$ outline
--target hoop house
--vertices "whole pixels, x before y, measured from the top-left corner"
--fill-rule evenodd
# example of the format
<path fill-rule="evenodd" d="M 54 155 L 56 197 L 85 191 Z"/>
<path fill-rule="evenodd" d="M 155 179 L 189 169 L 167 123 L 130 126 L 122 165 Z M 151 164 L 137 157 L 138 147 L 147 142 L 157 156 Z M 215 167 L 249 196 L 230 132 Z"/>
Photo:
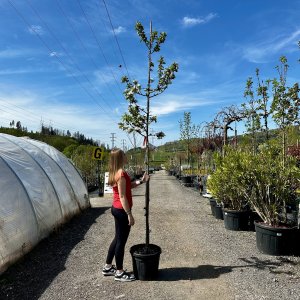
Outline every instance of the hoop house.
<path fill-rule="evenodd" d="M 0 256 L 0 274 L 6 270 L 8 266 L 29 251 L 42 239 L 49 235 L 50 232 L 90 205 L 86 187 L 78 171 L 66 157 L 56 149 L 49 145 L 38 141 L 26 138 L 20 138 L 5 134 L 0 134 Z"/>

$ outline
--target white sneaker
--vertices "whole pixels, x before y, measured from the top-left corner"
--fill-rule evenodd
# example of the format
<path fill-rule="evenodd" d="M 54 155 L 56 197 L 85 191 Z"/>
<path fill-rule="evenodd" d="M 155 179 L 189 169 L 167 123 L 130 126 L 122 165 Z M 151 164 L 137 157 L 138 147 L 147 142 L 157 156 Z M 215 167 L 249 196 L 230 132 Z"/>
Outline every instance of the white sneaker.
<path fill-rule="evenodd" d="M 105 276 L 114 276 L 116 273 L 116 268 L 113 264 L 111 267 L 107 269 L 107 268 L 104 267 L 102 270 L 102 274 Z"/>
<path fill-rule="evenodd" d="M 120 274 L 117 274 L 116 272 L 115 277 L 115 281 L 128 282 L 136 280 L 135 276 L 132 274 L 128 273 L 124 271 Z"/>

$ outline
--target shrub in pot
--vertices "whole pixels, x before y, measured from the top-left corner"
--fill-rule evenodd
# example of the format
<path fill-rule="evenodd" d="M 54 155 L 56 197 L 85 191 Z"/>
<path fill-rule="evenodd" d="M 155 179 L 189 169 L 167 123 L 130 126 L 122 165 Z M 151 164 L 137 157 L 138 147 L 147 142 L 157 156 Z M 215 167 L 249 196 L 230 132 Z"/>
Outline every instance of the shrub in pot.
<path fill-rule="evenodd" d="M 224 157 L 219 154 L 215 154 L 215 163 L 216 169 L 208 182 L 208 186 L 214 198 L 217 198 L 219 202 L 222 202 L 224 209 L 224 220 L 225 228 L 231 230 L 248 230 L 249 212 L 247 204 L 247 200 L 244 193 L 245 187 L 249 187 L 248 177 L 245 176 L 244 161 L 248 159 L 249 153 L 240 151 L 229 147 L 226 150 L 226 154 Z"/>
<path fill-rule="evenodd" d="M 247 162 L 247 175 L 248 179 L 251 183 L 251 192 L 243 190 L 246 198 L 262 220 L 262 222 L 255 222 L 255 226 L 258 249 L 267 254 L 276 255 L 299 254 L 299 230 L 297 227 L 297 217 L 288 213 L 287 207 L 297 207 L 297 188 L 299 188 L 300 178 L 300 169 L 296 165 L 295 159 L 287 156 L 285 159 L 284 165 L 278 148 L 269 145 L 265 147 L 256 155 L 252 155 Z"/>

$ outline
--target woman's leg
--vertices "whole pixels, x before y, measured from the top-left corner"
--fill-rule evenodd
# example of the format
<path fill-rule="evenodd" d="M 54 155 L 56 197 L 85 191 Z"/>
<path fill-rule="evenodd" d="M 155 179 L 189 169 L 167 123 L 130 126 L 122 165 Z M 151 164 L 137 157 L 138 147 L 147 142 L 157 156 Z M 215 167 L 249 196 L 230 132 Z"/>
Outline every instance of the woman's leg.
<path fill-rule="evenodd" d="M 118 209 L 114 208 L 113 207 L 112 212 L 115 218 L 116 229 L 115 242 L 115 258 L 117 270 L 123 270 L 123 265 L 125 246 L 130 232 L 130 228 L 131 228 L 128 224 L 128 217 L 124 210 L 122 209 Z"/>
<path fill-rule="evenodd" d="M 117 238 L 117 221 L 115 217 L 114 216 L 115 226 L 115 234 L 114 238 L 111 243 L 109 247 L 107 256 L 106 261 L 106 265 L 111 265 L 114 257 L 115 255 L 115 250 Z M 113 208 L 113 206 L 111 209 L 111 213 L 114 217 Z"/>

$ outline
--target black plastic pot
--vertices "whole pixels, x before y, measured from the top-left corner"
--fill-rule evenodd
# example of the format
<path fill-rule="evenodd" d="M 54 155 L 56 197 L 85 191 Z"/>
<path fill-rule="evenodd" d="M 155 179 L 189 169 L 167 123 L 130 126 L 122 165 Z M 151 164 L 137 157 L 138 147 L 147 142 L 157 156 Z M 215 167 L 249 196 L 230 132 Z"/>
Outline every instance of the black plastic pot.
<path fill-rule="evenodd" d="M 256 242 L 258 250 L 265 254 L 274 255 L 300 255 L 300 248 L 299 243 L 300 235 L 300 231 L 299 229 L 283 227 L 273 227 L 260 222 L 255 222 L 256 238 Z"/>
<path fill-rule="evenodd" d="M 249 211 L 238 211 L 223 209 L 224 215 L 224 222 L 225 228 L 229 230 L 240 231 L 248 231 L 249 229 L 249 224 L 248 226 L 249 218 Z"/>
<path fill-rule="evenodd" d="M 250 211 L 249 214 L 249 230 L 251 231 L 255 231 L 255 224 L 253 223 L 258 222 L 262 222 L 262 220 L 260 216 L 259 216 L 257 212 L 253 211 Z"/>
<path fill-rule="evenodd" d="M 216 200 L 214 199 L 210 199 L 209 202 L 210 200 L 211 211 L 213 216 L 215 216 L 215 208 L 217 204 Z"/>
<path fill-rule="evenodd" d="M 215 214 L 215 218 L 220 220 L 224 220 L 223 211 L 222 205 L 216 204 L 214 208 Z"/>
<path fill-rule="evenodd" d="M 145 244 L 139 244 L 131 247 L 130 252 L 132 257 L 133 271 L 136 278 L 143 281 L 156 279 L 158 274 L 159 262 L 161 252 L 161 248 L 158 246 L 153 244 L 149 244 L 147 251 Z"/>
<path fill-rule="evenodd" d="M 190 176 L 183 176 L 182 175 L 181 180 L 183 184 L 188 184 L 192 183 L 192 177 Z"/>

